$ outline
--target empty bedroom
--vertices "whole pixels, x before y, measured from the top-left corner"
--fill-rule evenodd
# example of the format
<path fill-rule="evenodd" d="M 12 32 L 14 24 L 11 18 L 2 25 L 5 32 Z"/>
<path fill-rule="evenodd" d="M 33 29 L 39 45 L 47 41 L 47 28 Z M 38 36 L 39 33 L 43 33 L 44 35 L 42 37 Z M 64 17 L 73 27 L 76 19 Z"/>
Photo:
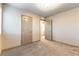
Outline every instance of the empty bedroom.
<path fill-rule="evenodd" d="M 79 3 L 0 3 L 0 56 L 79 56 Z"/>

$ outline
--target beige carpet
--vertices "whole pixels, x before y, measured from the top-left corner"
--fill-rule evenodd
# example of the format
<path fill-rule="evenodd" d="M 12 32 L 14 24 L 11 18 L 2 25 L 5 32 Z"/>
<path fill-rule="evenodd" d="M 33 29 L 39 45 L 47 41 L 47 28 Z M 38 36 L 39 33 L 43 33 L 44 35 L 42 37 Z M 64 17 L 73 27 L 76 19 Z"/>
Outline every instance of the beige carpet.
<path fill-rule="evenodd" d="M 79 48 L 78 47 L 74 47 L 67 45 L 55 42 L 46 40 L 43 40 L 36 42 L 28 45 L 16 48 L 12 49 L 8 51 L 4 51 L 2 55 L 7 56 L 79 56 Z"/>

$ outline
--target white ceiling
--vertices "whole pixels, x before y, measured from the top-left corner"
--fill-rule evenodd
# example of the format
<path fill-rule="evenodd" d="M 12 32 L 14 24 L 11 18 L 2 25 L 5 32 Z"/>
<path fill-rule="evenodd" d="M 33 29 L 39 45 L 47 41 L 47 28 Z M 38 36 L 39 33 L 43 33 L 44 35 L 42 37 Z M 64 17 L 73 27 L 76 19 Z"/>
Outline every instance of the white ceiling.
<path fill-rule="evenodd" d="M 58 13 L 69 10 L 74 8 L 79 7 L 79 3 L 63 3 L 62 5 L 55 9 L 51 9 L 50 11 L 46 12 L 39 10 L 35 5 L 35 3 L 9 3 L 6 5 L 8 5 L 21 9 L 26 10 L 30 12 L 34 13 L 41 16 L 45 17 L 57 14 Z M 52 6 L 52 8 L 53 8 L 53 7 Z"/>

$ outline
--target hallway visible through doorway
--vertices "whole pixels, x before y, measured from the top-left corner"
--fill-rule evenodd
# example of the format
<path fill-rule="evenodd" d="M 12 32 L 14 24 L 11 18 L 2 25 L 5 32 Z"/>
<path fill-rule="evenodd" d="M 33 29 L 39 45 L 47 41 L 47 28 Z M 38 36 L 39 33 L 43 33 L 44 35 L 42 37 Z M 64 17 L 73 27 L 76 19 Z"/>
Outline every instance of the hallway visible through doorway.
<path fill-rule="evenodd" d="M 40 29 L 41 35 L 41 39 L 45 39 L 45 21 L 41 20 L 40 21 Z"/>

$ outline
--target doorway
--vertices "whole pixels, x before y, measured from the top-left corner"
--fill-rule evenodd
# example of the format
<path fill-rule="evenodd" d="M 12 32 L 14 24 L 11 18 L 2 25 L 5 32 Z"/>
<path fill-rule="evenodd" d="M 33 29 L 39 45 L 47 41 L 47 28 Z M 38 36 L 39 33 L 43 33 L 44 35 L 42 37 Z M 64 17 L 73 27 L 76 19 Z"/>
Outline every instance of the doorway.
<path fill-rule="evenodd" d="M 51 18 L 47 18 L 45 22 L 45 39 L 50 40 L 52 40 L 52 19 Z"/>
<path fill-rule="evenodd" d="M 21 30 L 22 34 L 21 41 L 21 45 L 24 45 L 32 42 L 32 17 L 24 15 L 20 16 L 22 17 L 22 23 Z"/>
<path fill-rule="evenodd" d="M 41 35 L 41 40 L 44 39 L 45 39 L 45 21 L 41 20 L 40 19 L 40 23 Z"/>

